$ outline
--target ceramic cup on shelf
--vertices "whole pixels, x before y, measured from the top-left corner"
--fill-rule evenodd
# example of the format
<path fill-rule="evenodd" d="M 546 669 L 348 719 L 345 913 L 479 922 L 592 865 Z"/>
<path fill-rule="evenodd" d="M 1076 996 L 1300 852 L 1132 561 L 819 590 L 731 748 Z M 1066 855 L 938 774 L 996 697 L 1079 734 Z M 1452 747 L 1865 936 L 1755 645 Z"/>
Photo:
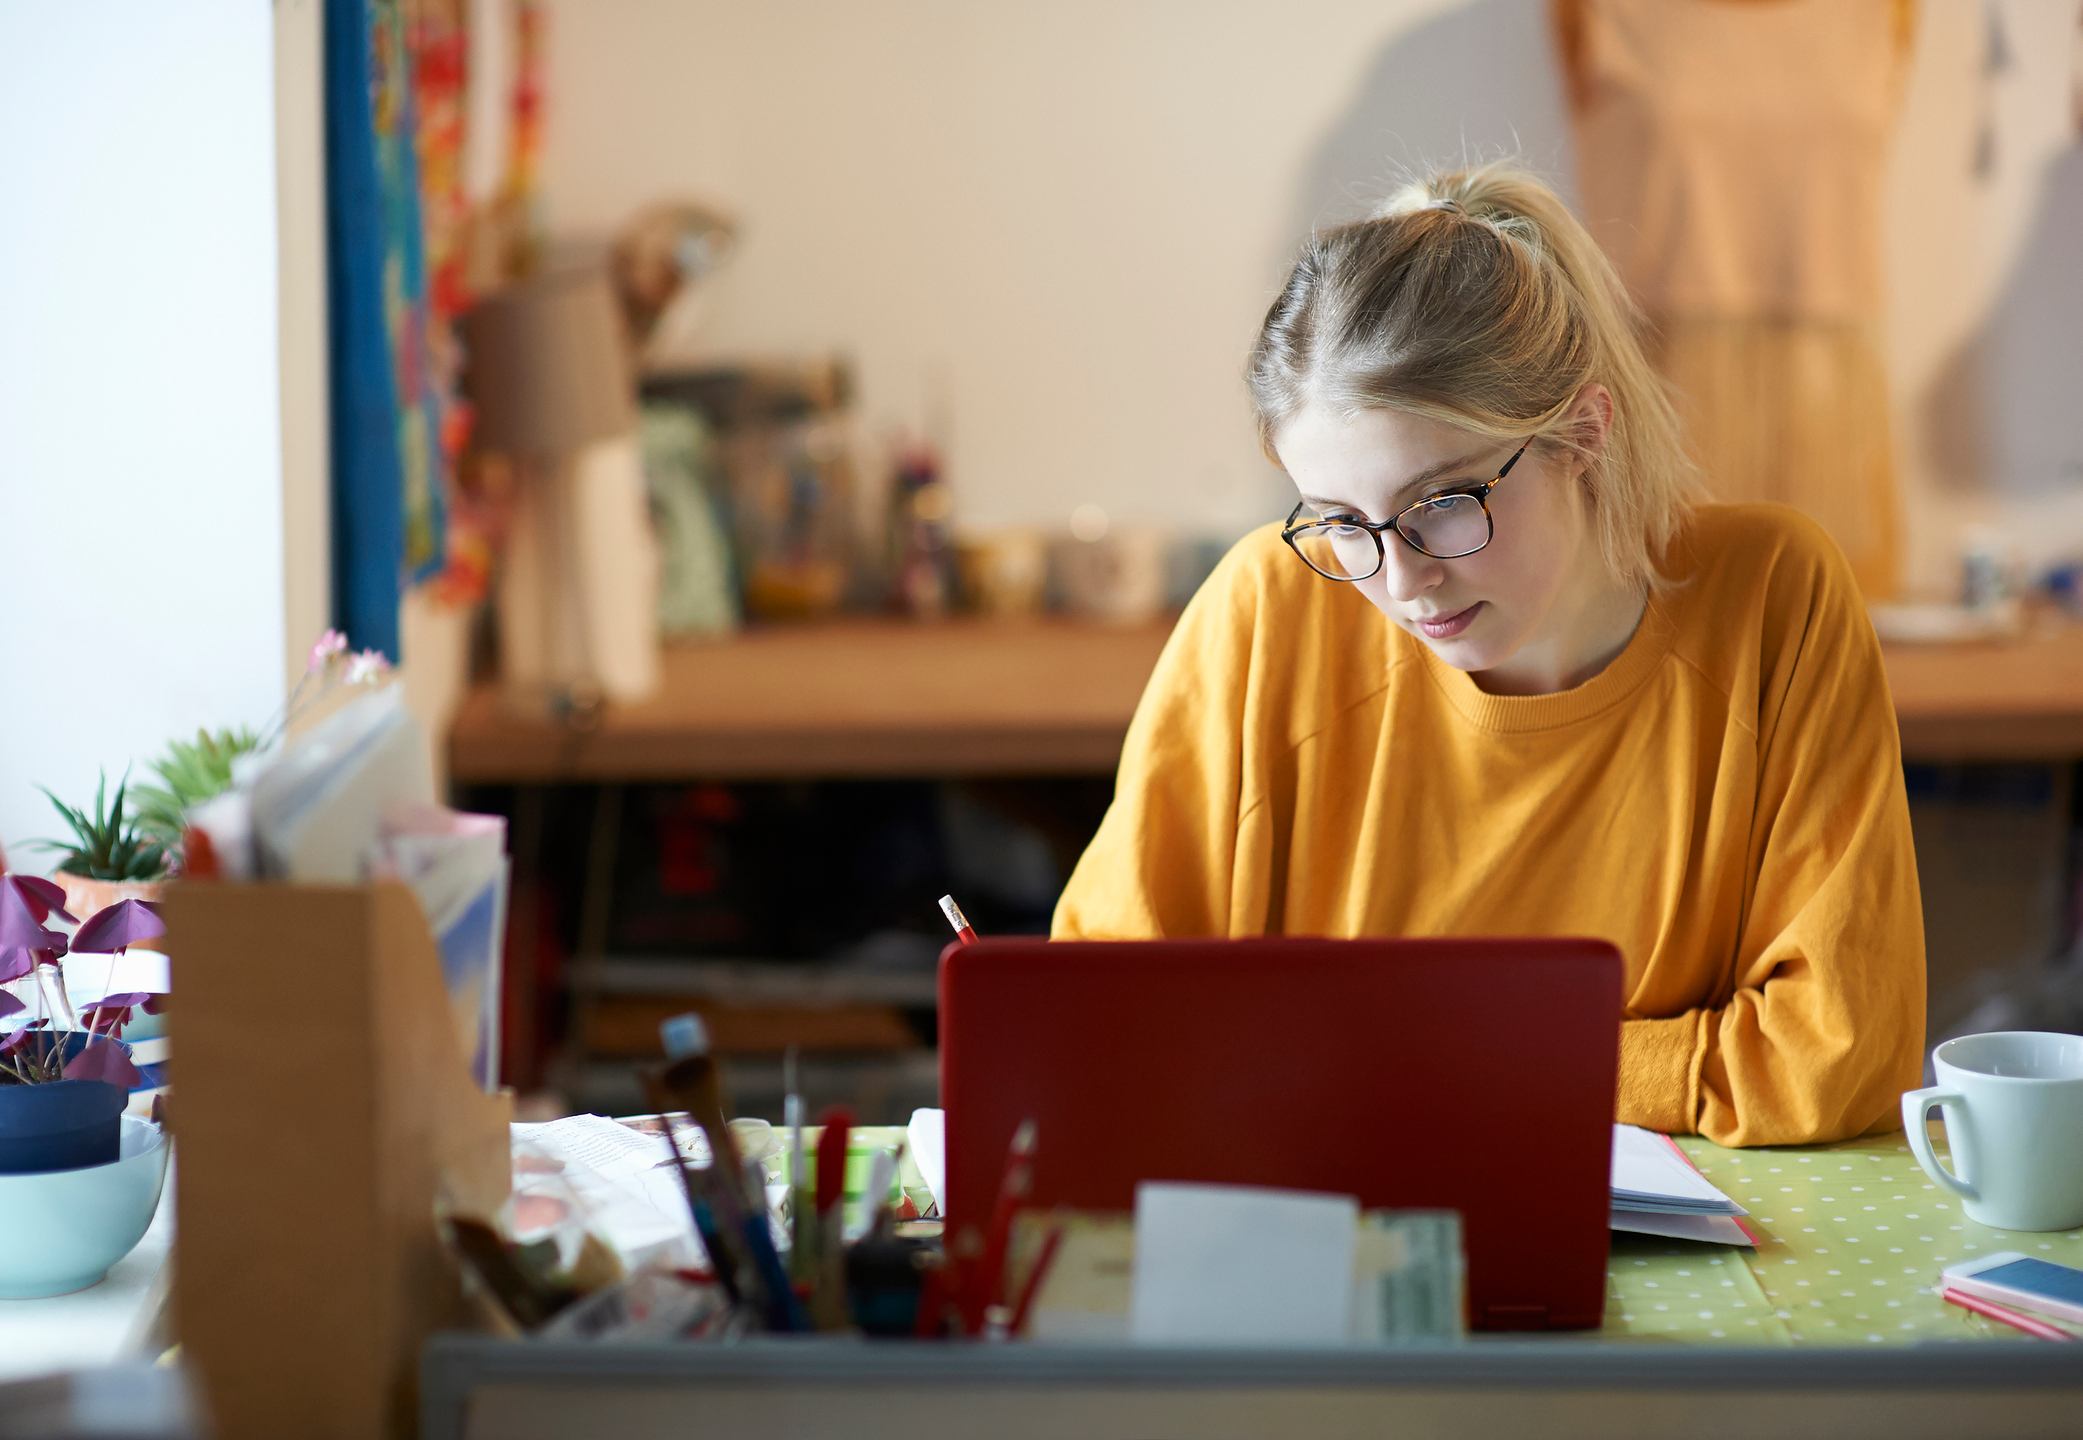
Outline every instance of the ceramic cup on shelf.
<path fill-rule="evenodd" d="M 1945 1041 L 1932 1052 L 1938 1084 L 1909 1092 L 1901 1098 L 1907 1140 L 1918 1161 L 1935 1182 L 1958 1195 L 1967 1218 L 1993 1228 L 2029 1231 L 2066 1230 L 2083 1226 L 2083 1035 L 2023 1031 L 1976 1034 Z M 1927 1115 L 1934 1106 L 1941 1109 L 1954 1168 L 1947 1169 L 1935 1156 L 1927 1128 Z"/>
<path fill-rule="evenodd" d="M 1072 618 L 1100 623 L 1129 625 L 1147 622 L 1161 614 L 1166 601 L 1168 536 L 1158 529 L 1115 524 L 1099 507 L 1087 504 L 1072 512 L 1068 534 L 1058 537 L 1052 548 L 1050 569 L 1054 592 L 1061 609 Z"/>

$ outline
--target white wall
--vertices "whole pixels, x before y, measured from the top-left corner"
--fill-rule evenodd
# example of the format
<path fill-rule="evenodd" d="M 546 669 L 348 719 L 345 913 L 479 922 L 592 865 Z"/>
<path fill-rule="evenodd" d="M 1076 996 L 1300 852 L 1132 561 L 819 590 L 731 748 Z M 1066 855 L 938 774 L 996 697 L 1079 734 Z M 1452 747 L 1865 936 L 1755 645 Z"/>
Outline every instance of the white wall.
<path fill-rule="evenodd" d="M 1345 214 L 1400 161 L 1442 161 L 1513 145 L 1568 189 L 1573 160 L 1541 0 L 1075 0 L 979 4 L 966 0 L 768 0 L 551 0 L 545 202 L 551 227 L 567 235 L 604 231 L 647 200 L 682 192 L 726 204 L 745 219 L 744 247 L 711 295 L 706 341 L 719 352 L 846 349 L 860 361 L 866 415 L 917 424 L 941 407 L 966 524 L 1055 521 L 1089 498 L 1133 516 L 1191 515 L 1230 533 L 1285 508 L 1250 435 L 1240 365 L 1290 249 L 1312 222 Z M 1996 181 L 1980 186 L 1968 166 L 1981 89 L 1982 6 L 1947 1 L 1924 10 L 1889 191 L 1892 344 L 1912 571 L 1929 585 L 1949 582 L 1962 519 L 1993 514 L 2032 556 L 2083 548 L 2083 451 L 2074 426 L 2013 399 L 2005 378 L 2083 371 L 2083 274 L 2046 256 L 2064 210 L 2046 199 L 2083 154 L 2065 134 L 2071 0 L 2000 0 L 2015 62 L 1993 90 L 2005 137 Z M 1972 385 L 1954 361 L 1993 313 L 2012 338 L 1983 353 Z M 2026 323 L 2047 312 L 2077 317 L 2065 330 Z"/>
<path fill-rule="evenodd" d="M 2006 40 L 2007 67 L 1992 79 L 1984 75 L 1986 30 L 1982 5 L 1927 3 L 1920 8 L 1918 45 L 1898 134 L 1889 196 L 1892 356 L 1908 528 L 1907 565 L 1933 585 L 1953 583 L 1962 535 L 1975 524 L 1992 522 L 2030 564 L 2083 554 L 2083 277 L 2083 140 L 2072 112 L 2072 86 L 2083 61 L 2073 0 L 1999 0 L 1994 7 Z M 1975 136 L 1986 107 L 1995 141 L 1995 165 L 1986 180 L 1974 175 Z"/>
<path fill-rule="evenodd" d="M 167 5 L 76 0 L 60 5 L 0 0 L 0 721 L 0 837 L 11 843 L 59 828 L 36 781 L 71 799 L 89 798 L 98 766 L 115 773 L 197 725 L 264 721 L 282 696 L 284 629 L 282 438 L 279 420 L 272 16 L 253 0 Z M 46 869 L 48 858 L 14 850 L 14 863 Z"/>
<path fill-rule="evenodd" d="M 1390 38 L 1447 5 L 1400 0 L 1315 4 L 1298 27 L 1293 6 L 1189 1 L 971 4 L 961 0 L 882 0 L 860 4 L 560 0 L 549 7 L 549 111 L 543 183 L 548 222 L 559 233 L 602 231 L 661 194 L 709 195 L 744 218 L 743 246 L 714 290 L 709 337 L 726 352 L 843 349 L 858 359 L 866 417 L 917 425 L 941 413 L 965 523 L 1060 522 L 1078 502 L 1096 500 L 1127 516 L 1183 515 L 1230 534 L 1283 507 L 1252 436 L 1241 379 L 1243 358 L 1288 250 L 1329 195 L 1302 195 L 1315 153 L 1365 108 L 1361 91 Z M 1393 137 L 1367 150 L 1382 169 Z M 1442 76 L 1432 114 L 1449 114 Z"/>

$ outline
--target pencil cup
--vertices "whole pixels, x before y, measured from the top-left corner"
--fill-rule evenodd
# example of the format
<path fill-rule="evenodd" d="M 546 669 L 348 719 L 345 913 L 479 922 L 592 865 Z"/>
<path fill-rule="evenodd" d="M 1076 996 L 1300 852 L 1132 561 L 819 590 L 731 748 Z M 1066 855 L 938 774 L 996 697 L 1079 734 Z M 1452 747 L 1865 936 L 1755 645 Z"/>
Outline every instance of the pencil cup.
<path fill-rule="evenodd" d="M 1911 1150 L 1932 1180 L 1959 1195 L 1967 1218 L 1993 1228 L 2028 1231 L 2064 1230 L 2083 1226 L 2083 1036 L 2038 1032 L 1997 1032 L 1956 1038 L 1939 1045 L 1932 1056 L 1939 1084 L 1904 1094 L 1901 1111 Z M 1955 1170 L 1948 1170 L 1933 1152 L 1926 1121 L 1933 1106 L 1941 1108 Z"/>

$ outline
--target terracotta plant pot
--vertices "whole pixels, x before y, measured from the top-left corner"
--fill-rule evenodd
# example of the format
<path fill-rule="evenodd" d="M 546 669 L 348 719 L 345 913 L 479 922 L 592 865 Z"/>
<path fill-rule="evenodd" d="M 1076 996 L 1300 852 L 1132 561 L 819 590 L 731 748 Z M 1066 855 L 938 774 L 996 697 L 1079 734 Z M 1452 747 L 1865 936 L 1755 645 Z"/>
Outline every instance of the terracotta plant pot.
<path fill-rule="evenodd" d="M 116 882 L 85 877 L 61 870 L 51 877 L 65 892 L 67 910 L 82 924 L 96 913 L 126 899 L 136 899 L 156 902 L 160 900 L 166 885 L 165 880 Z M 132 948 L 165 951 L 162 939 L 137 943 Z"/>

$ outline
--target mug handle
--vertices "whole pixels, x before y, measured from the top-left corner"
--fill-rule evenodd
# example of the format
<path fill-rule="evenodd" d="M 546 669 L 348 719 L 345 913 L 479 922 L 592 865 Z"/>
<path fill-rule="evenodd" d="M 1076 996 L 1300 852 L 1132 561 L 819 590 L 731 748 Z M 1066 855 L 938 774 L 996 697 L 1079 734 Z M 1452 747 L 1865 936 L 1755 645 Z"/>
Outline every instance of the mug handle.
<path fill-rule="evenodd" d="M 1955 1124 L 1967 1124 L 1965 1098 L 1960 1093 L 1939 1087 L 1928 1087 L 1905 1093 L 1902 1097 L 1902 1113 L 1907 1140 L 1914 1155 L 1923 1169 L 1937 1182 L 1969 1200 L 1979 1200 L 1978 1189 L 1946 1168 L 1938 1159 L 1932 1147 L 1927 1126 L 1927 1116 L 1932 1106 L 1945 1105 L 1955 1107 L 1944 1117 L 1950 1133 Z"/>

